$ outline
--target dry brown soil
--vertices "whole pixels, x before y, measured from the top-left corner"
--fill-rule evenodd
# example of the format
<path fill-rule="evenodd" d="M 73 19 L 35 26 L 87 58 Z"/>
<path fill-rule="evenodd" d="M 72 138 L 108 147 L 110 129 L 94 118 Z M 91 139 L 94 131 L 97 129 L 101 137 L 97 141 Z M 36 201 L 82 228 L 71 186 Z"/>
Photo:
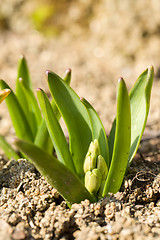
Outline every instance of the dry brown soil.
<path fill-rule="evenodd" d="M 126 0 L 118 1 L 103 0 L 99 1 L 81 0 L 64 2 L 66 8 L 58 9 L 57 18 L 53 18 L 53 22 L 47 24 L 53 24 L 53 28 L 60 29 L 59 34 L 48 38 L 40 32 L 36 31 L 31 20 L 30 16 L 38 1 L 10 0 L 3 0 L 0 9 L 0 77 L 8 82 L 10 86 L 14 88 L 16 78 L 19 55 L 24 54 L 27 59 L 35 89 L 40 87 L 48 92 L 45 74 L 45 70 L 49 69 L 62 75 L 69 66 L 72 70 L 72 86 L 79 95 L 88 99 L 98 112 L 104 124 L 107 133 L 109 132 L 116 110 L 116 87 L 118 78 L 123 76 L 129 89 L 140 74 L 149 65 L 153 65 L 155 70 L 155 76 L 152 93 L 150 113 L 145 134 L 139 150 L 126 176 L 120 192 L 102 200 L 95 204 L 90 204 L 87 200 L 79 204 L 74 204 L 70 210 L 56 191 L 45 180 L 29 162 L 21 159 L 18 162 L 14 160 L 8 161 L 1 151 L 0 168 L 0 240 L 19 239 L 99 239 L 142 240 L 160 239 L 160 142 L 159 138 L 160 120 L 160 98 L 159 94 L 160 74 L 160 1 L 139 0 L 131 1 Z M 0 109 L 0 132 L 10 141 L 14 133 L 6 106 L 2 103 Z"/>

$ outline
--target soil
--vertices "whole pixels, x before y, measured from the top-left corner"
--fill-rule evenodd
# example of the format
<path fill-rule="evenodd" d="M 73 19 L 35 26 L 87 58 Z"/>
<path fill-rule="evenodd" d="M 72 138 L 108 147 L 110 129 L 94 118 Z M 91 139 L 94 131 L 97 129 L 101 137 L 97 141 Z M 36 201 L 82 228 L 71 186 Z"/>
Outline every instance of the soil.
<path fill-rule="evenodd" d="M 130 89 L 136 79 L 149 64 L 153 65 L 155 70 L 155 76 L 152 93 L 150 113 L 145 132 L 139 150 L 130 167 L 119 192 L 94 204 L 86 200 L 80 204 L 74 204 L 70 210 L 56 190 L 51 187 L 30 162 L 23 159 L 9 161 L 1 150 L 0 163 L 0 240 L 19 239 L 107 239 L 112 240 L 116 239 L 125 240 L 135 239 L 137 240 L 160 239 L 160 124 L 160 99 L 159 95 L 160 79 L 160 66 L 159 62 L 160 50 L 160 0 L 148 1 L 144 0 L 129 1 L 125 0 L 121 1 L 95 1 L 87 0 L 69 1 L 63 1 L 65 7 L 56 5 L 58 15 L 45 24 L 45 29 L 49 26 L 59 30 L 58 34 L 47 37 L 43 32 L 38 32 L 33 24 L 31 16 L 38 5 L 38 1 L 10 0 L 4 0 L 0 10 L 0 78 L 6 80 L 10 86 L 14 88 L 16 79 L 18 58 L 22 53 L 26 56 L 35 89 L 40 87 L 49 92 L 45 78 L 45 70 L 49 69 L 62 75 L 69 66 L 72 70 L 72 80 L 71 84 L 78 94 L 90 101 L 99 114 L 104 124 L 107 133 L 109 132 L 116 110 L 116 91 L 117 79 L 122 76 Z M 2 103 L 0 109 L 0 131 L 10 142 L 14 132 L 5 103 Z"/>

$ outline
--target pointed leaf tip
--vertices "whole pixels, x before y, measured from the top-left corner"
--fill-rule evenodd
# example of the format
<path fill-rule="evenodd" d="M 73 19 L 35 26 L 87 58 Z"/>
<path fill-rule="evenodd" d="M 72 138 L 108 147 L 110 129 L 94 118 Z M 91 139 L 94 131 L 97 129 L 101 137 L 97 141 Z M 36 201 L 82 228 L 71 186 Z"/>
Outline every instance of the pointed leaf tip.
<path fill-rule="evenodd" d="M 154 67 L 151 65 L 147 67 L 149 73 L 154 72 Z"/>
<path fill-rule="evenodd" d="M 41 88 L 37 88 L 36 91 L 39 92 L 37 91 L 42 91 L 42 89 Z"/>
<path fill-rule="evenodd" d="M 71 68 L 68 68 L 66 71 L 66 73 L 71 73 Z"/>
<path fill-rule="evenodd" d="M 23 54 L 21 54 L 19 58 L 22 59 L 24 59 L 25 58 Z"/>
<path fill-rule="evenodd" d="M 147 68 L 150 70 L 153 70 L 153 66 L 151 65 L 150 64 Z"/>
<path fill-rule="evenodd" d="M 118 82 L 124 81 L 124 80 L 121 76 L 118 80 Z"/>
<path fill-rule="evenodd" d="M 52 72 L 50 70 L 46 70 L 46 74 L 47 76 Z"/>

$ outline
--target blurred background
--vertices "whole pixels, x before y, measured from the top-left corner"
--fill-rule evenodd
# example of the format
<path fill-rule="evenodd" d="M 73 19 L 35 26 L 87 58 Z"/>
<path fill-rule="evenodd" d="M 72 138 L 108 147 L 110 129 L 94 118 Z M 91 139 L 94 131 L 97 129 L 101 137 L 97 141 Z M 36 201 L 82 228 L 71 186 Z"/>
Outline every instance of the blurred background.
<path fill-rule="evenodd" d="M 81 96 L 87 98 L 99 113 L 102 120 L 107 131 L 111 128 L 111 123 L 116 115 L 116 88 L 118 78 L 122 76 L 125 80 L 129 89 L 140 74 L 145 70 L 148 65 L 153 65 L 155 69 L 155 80 L 152 95 L 151 109 L 148 124 L 149 128 L 159 129 L 160 125 L 160 37 L 160 0 L 136 0 L 132 1 L 124 0 L 79 0 L 75 1 L 71 0 L 27 0 L 2 0 L 0 8 L 0 78 L 4 79 L 14 88 L 17 72 L 17 63 L 21 54 L 25 55 L 29 65 L 31 77 L 33 81 L 35 89 L 41 87 L 48 91 L 45 74 L 45 70 L 49 69 L 62 76 L 67 68 L 72 68 L 72 81 L 71 85 L 77 92 Z M 5 130 L 9 128 L 8 122 L 2 120 L 1 124 Z M 5 108 L 0 108 L 0 116 L 7 114 Z"/>

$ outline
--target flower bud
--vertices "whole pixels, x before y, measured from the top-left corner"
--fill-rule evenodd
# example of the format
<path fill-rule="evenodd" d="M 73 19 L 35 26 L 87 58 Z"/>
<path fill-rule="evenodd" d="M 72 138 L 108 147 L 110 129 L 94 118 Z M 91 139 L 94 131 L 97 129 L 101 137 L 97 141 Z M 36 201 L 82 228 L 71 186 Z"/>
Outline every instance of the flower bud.
<path fill-rule="evenodd" d="M 100 173 L 99 169 L 95 169 L 92 171 L 87 171 L 85 175 L 85 186 L 88 190 L 90 192 L 93 194 L 96 194 L 98 190 L 99 189 L 101 184 L 102 178 L 101 171 Z"/>
<path fill-rule="evenodd" d="M 96 139 L 94 139 L 94 141 L 90 143 L 89 149 L 88 152 L 92 153 L 96 153 L 94 154 L 99 155 L 100 154 L 100 150 L 98 140 Z"/>
<path fill-rule="evenodd" d="M 85 174 L 87 171 L 91 171 L 96 168 L 96 161 L 97 155 L 95 154 L 91 154 L 87 156 L 86 157 L 84 163 L 84 170 Z"/>
<path fill-rule="evenodd" d="M 86 173 L 87 171 L 91 171 L 96 168 L 97 160 L 97 158 L 100 153 L 99 144 L 97 139 L 96 139 L 92 142 L 91 142 L 87 153 L 85 158 L 84 165 L 84 172 Z"/>
<path fill-rule="evenodd" d="M 100 154 L 100 149 L 99 144 L 97 139 L 96 139 L 92 142 L 91 142 L 87 153 L 84 162 L 85 181 L 85 186 L 88 190 L 90 192 L 95 195 L 96 195 L 99 190 L 100 186 L 101 188 L 100 192 L 101 191 L 102 193 L 104 184 L 104 182 L 102 187 L 102 181 L 106 179 L 108 172 L 108 168 L 106 163 L 104 159 Z"/>
<path fill-rule="evenodd" d="M 108 168 L 106 163 L 104 159 L 101 155 L 99 155 L 97 161 L 97 167 L 100 171 L 102 175 L 102 180 L 105 180 L 107 176 L 108 172 Z"/>

